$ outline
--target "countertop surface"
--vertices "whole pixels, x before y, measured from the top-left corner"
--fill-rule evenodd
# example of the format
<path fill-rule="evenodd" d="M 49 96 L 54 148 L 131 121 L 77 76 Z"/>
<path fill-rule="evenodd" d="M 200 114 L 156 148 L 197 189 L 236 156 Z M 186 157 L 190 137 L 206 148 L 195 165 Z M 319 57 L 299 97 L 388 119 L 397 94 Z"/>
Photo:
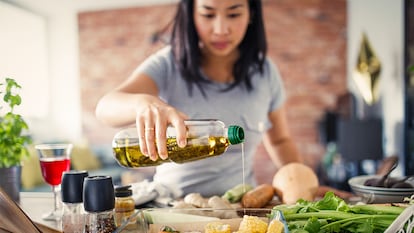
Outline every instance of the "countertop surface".
<path fill-rule="evenodd" d="M 41 216 L 46 213 L 51 211 L 54 205 L 53 200 L 53 192 L 21 192 L 20 199 L 20 207 L 34 223 L 45 232 L 45 230 L 49 230 L 49 232 L 62 232 L 61 223 L 60 221 L 47 221 L 43 220 Z M 50 229 L 44 229 L 48 227 Z"/>

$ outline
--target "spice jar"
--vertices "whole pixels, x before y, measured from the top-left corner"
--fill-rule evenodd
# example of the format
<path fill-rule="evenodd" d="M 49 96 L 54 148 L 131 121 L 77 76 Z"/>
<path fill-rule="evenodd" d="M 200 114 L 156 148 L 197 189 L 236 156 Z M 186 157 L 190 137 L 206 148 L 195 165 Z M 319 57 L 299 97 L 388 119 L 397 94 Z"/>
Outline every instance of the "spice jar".
<path fill-rule="evenodd" d="M 136 223 L 135 225 L 136 218 L 135 218 L 130 217 L 134 214 L 135 210 L 135 202 L 133 198 L 132 199 L 132 194 L 131 185 L 128 185 L 124 186 L 119 186 L 115 187 L 115 223 L 117 227 L 119 227 L 123 224 L 125 223 L 126 225 L 124 229 L 132 230 L 136 227 Z M 128 221 L 128 223 L 124 222 Z"/>
<path fill-rule="evenodd" d="M 111 176 L 94 176 L 85 178 L 84 185 L 83 200 L 84 198 L 84 207 L 86 212 L 85 219 L 85 226 L 84 233 L 113 233 L 116 229 L 114 218 L 114 209 L 115 205 L 114 188 Z"/>
<path fill-rule="evenodd" d="M 213 120 L 208 119 L 204 120 L 186 120 L 185 124 L 187 128 L 187 145 L 183 148 L 178 146 L 176 138 L 176 130 L 172 127 L 167 127 L 167 140 L 168 160 L 163 160 L 159 158 L 155 161 L 141 153 L 140 149 L 139 140 L 136 128 L 129 128 L 122 130 L 115 135 L 112 144 L 114 155 L 116 160 L 121 166 L 133 168 L 159 165 L 165 162 L 172 161 L 178 163 L 184 163 L 202 159 L 223 154 L 229 146 L 243 142 L 244 138 L 244 132 L 242 127 L 235 125 L 231 125 L 226 128 L 224 123 L 218 120 Z"/>
<path fill-rule="evenodd" d="M 84 178 L 88 176 L 88 171 L 67 171 L 62 174 L 61 190 L 61 194 L 63 206 L 62 223 L 62 231 L 65 233 L 82 233 L 84 228 L 84 218 L 83 195 L 83 188 Z"/>

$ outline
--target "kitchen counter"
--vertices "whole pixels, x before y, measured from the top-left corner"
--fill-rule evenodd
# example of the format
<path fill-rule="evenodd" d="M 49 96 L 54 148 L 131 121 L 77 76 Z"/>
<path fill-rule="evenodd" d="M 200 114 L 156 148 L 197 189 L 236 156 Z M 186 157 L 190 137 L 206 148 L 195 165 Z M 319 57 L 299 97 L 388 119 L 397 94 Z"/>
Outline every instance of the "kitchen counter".
<path fill-rule="evenodd" d="M 53 200 L 53 192 L 21 192 L 20 201 L 20 207 L 35 224 L 45 232 L 62 232 L 61 223 L 60 221 L 46 221 L 41 218 L 42 215 L 52 210 L 54 205 Z"/>
<path fill-rule="evenodd" d="M 60 222 L 42 220 L 41 215 L 50 211 L 53 207 L 53 197 L 52 193 L 21 193 L 20 198 L 20 202 L 18 203 L 14 201 L 0 188 L 0 232 L 27 233 L 27 232 L 34 233 L 38 232 L 41 233 L 57 233 L 62 232 L 60 225 Z"/>

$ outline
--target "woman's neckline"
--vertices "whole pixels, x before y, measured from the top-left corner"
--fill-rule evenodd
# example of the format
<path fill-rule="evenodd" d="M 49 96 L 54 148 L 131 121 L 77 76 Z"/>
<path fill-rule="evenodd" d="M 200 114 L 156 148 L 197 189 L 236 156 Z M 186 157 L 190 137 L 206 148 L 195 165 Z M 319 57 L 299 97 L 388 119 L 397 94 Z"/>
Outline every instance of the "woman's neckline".
<path fill-rule="evenodd" d="M 235 64 L 239 55 L 239 51 L 235 51 L 235 52 L 226 57 L 222 57 L 216 56 L 212 57 L 207 55 L 204 55 L 200 69 L 201 72 L 206 79 L 214 83 L 224 84 L 228 85 L 234 82 L 233 71 L 234 64 Z"/>

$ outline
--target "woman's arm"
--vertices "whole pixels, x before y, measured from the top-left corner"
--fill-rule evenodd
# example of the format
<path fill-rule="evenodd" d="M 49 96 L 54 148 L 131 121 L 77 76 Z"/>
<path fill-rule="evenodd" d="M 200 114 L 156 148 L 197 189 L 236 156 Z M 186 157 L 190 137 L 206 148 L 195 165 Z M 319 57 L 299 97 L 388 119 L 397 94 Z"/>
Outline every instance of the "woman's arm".
<path fill-rule="evenodd" d="M 137 115 L 137 109 L 160 101 L 158 97 L 157 98 L 158 90 L 156 84 L 150 77 L 144 74 L 133 74 L 123 83 L 112 91 L 104 95 L 98 102 L 96 109 L 96 115 L 99 120 L 108 125 L 115 127 L 122 127 L 128 125 L 135 124 Z"/>
<path fill-rule="evenodd" d="M 272 127 L 265 133 L 263 143 L 265 147 L 273 162 L 278 168 L 288 163 L 293 162 L 303 162 L 303 159 L 299 152 L 290 135 L 289 131 L 284 107 L 282 107 L 270 113 L 269 117 Z"/>
<path fill-rule="evenodd" d="M 96 115 L 99 120 L 110 126 L 119 127 L 130 125 L 135 123 L 137 128 L 138 134 L 140 141 L 140 148 L 142 153 L 148 156 L 155 161 L 159 155 L 163 159 L 167 158 L 166 139 L 166 130 L 169 124 L 173 126 L 177 129 L 177 138 L 179 146 L 185 146 L 185 130 L 184 120 L 186 115 L 161 100 L 158 96 L 158 89 L 156 84 L 150 76 L 142 73 L 135 73 L 114 90 L 103 96 L 99 101 L 96 108 Z"/>

